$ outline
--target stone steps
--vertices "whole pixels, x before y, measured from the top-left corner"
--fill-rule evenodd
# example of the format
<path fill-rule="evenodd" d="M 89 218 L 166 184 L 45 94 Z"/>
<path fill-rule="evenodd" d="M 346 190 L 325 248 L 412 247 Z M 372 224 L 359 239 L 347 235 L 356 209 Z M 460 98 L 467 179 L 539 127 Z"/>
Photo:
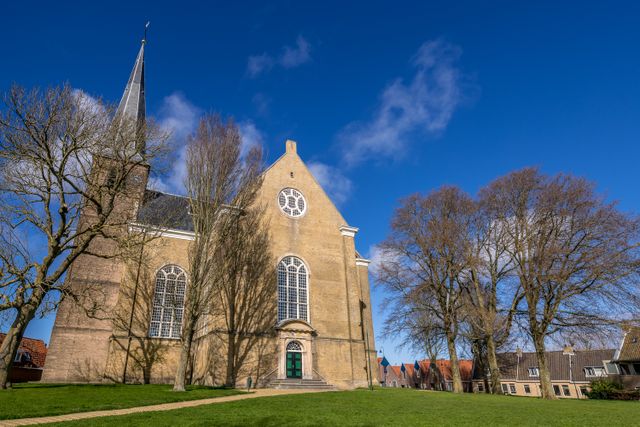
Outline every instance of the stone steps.
<path fill-rule="evenodd" d="M 270 388 L 281 389 L 317 389 L 334 390 L 335 388 L 333 385 L 329 384 L 323 380 L 319 379 L 293 379 L 290 378 L 286 379 L 275 379 L 270 382 L 269 385 Z"/>

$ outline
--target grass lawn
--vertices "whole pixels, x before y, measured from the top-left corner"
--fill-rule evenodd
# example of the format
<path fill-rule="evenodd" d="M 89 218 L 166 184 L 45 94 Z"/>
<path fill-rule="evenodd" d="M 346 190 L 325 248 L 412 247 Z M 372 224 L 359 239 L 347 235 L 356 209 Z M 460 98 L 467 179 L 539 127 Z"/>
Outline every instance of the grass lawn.
<path fill-rule="evenodd" d="M 225 396 L 242 393 L 236 390 L 205 387 L 189 387 L 187 392 L 181 393 L 173 392 L 170 385 L 75 385 L 41 384 L 15 384 L 12 390 L 0 390 L 0 419 L 8 419 L 57 415 L 78 412 L 126 408 L 172 402 Z"/>
<path fill-rule="evenodd" d="M 625 426 L 638 425 L 640 418 L 640 402 L 570 400 L 546 401 L 534 398 L 469 394 L 459 395 L 443 392 L 430 392 L 402 389 L 378 389 L 371 392 L 367 390 L 270 397 L 223 403 L 163 412 L 154 412 L 117 417 L 99 418 L 79 421 L 78 425 L 108 426 L 125 425 L 155 426 L 176 425 L 287 426 L 310 425 L 316 426 L 339 425 L 384 425 L 403 426 L 448 425 L 452 426 L 469 425 L 491 426 L 495 425 L 580 426 Z"/>

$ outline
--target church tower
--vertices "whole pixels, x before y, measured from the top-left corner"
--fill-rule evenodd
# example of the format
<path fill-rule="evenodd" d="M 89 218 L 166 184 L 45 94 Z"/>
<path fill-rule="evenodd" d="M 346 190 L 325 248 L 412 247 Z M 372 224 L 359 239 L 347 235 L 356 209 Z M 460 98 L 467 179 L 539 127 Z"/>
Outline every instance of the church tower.
<path fill-rule="evenodd" d="M 113 332 L 113 326 L 109 314 L 116 305 L 124 268 L 121 262 L 115 259 L 107 259 L 83 254 L 75 262 L 67 274 L 66 285 L 77 295 L 86 295 L 89 291 L 90 298 L 97 299 L 101 306 L 96 316 L 89 317 L 80 305 L 71 298 L 63 299 L 59 307 L 52 332 L 43 378 L 43 382 L 91 382 L 102 381 L 109 345 Z M 142 43 L 129 79 L 113 120 L 113 126 L 119 126 L 124 119 L 135 124 L 138 132 L 144 132 L 146 118 L 144 60 L 146 38 Z M 136 218 L 138 207 L 143 198 L 147 182 L 149 166 L 142 163 L 134 165 L 127 180 L 127 195 L 116 200 L 115 214 L 123 216 L 128 223 Z M 114 160 L 106 157 L 94 158 L 93 173 L 106 180 L 110 179 L 110 174 Z M 102 238 L 96 238 L 92 243 L 92 250 L 102 253 L 113 252 L 115 243 Z M 137 143 L 132 149 L 135 153 L 126 153 L 127 157 L 144 156 L 144 138 L 137 138 Z M 92 213 L 84 211 L 79 220 L 79 226 L 92 223 Z"/>

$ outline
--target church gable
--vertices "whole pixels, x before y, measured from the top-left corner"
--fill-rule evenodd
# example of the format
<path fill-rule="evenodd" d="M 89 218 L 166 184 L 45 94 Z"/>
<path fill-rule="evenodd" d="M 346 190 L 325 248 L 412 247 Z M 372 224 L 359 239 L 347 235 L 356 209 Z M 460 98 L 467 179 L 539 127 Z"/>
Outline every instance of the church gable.
<path fill-rule="evenodd" d="M 302 227 L 313 225 L 321 225 L 333 228 L 336 234 L 340 233 L 339 228 L 347 224 L 344 218 L 297 153 L 296 141 L 286 140 L 286 152 L 273 164 L 265 172 L 262 192 L 263 194 L 263 201 L 267 206 L 267 211 L 271 213 L 274 219 L 299 222 Z M 288 191 L 289 188 L 296 191 Z"/>

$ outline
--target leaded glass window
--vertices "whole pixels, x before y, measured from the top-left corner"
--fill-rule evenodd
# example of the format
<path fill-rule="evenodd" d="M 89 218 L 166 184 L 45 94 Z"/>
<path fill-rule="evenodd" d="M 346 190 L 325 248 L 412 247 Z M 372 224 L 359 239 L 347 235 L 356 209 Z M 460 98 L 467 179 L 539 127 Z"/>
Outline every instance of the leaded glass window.
<path fill-rule="evenodd" d="M 308 270 L 304 263 L 297 257 L 289 256 L 283 259 L 278 265 L 277 271 L 278 283 L 278 321 L 289 319 L 300 319 L 308 321 Z"/>
<path fill-rule="evenodd" d="M 302 351 L 302 347 L 300 343 L 296 341 L 292 341 L 288 343 L 286 350 L 289 351 L 295 351 L 300 352 Z"/>
<path fill-rule="evenodd" d="M 155 285 L 152 314 L 149 332 L 149 336 L 154 337 L 179 339 L 181 335 L 181 329 L 184 307 L 184 303 L 186 287 L 186 274 L 184 270 L 178 266 L 174 265 L 168 265 L 157 271 Z"/>
<path fill-rule="evenodd" d="M 306 201 L 302 193 L 295 189 L 291 188 L 286 188 L 281 190 L 278 196 L 278 202 L 279 206 L 284 213 L 290 216 L 294 217 L 298 217 L 304 214 L 306 210 Z"/>

